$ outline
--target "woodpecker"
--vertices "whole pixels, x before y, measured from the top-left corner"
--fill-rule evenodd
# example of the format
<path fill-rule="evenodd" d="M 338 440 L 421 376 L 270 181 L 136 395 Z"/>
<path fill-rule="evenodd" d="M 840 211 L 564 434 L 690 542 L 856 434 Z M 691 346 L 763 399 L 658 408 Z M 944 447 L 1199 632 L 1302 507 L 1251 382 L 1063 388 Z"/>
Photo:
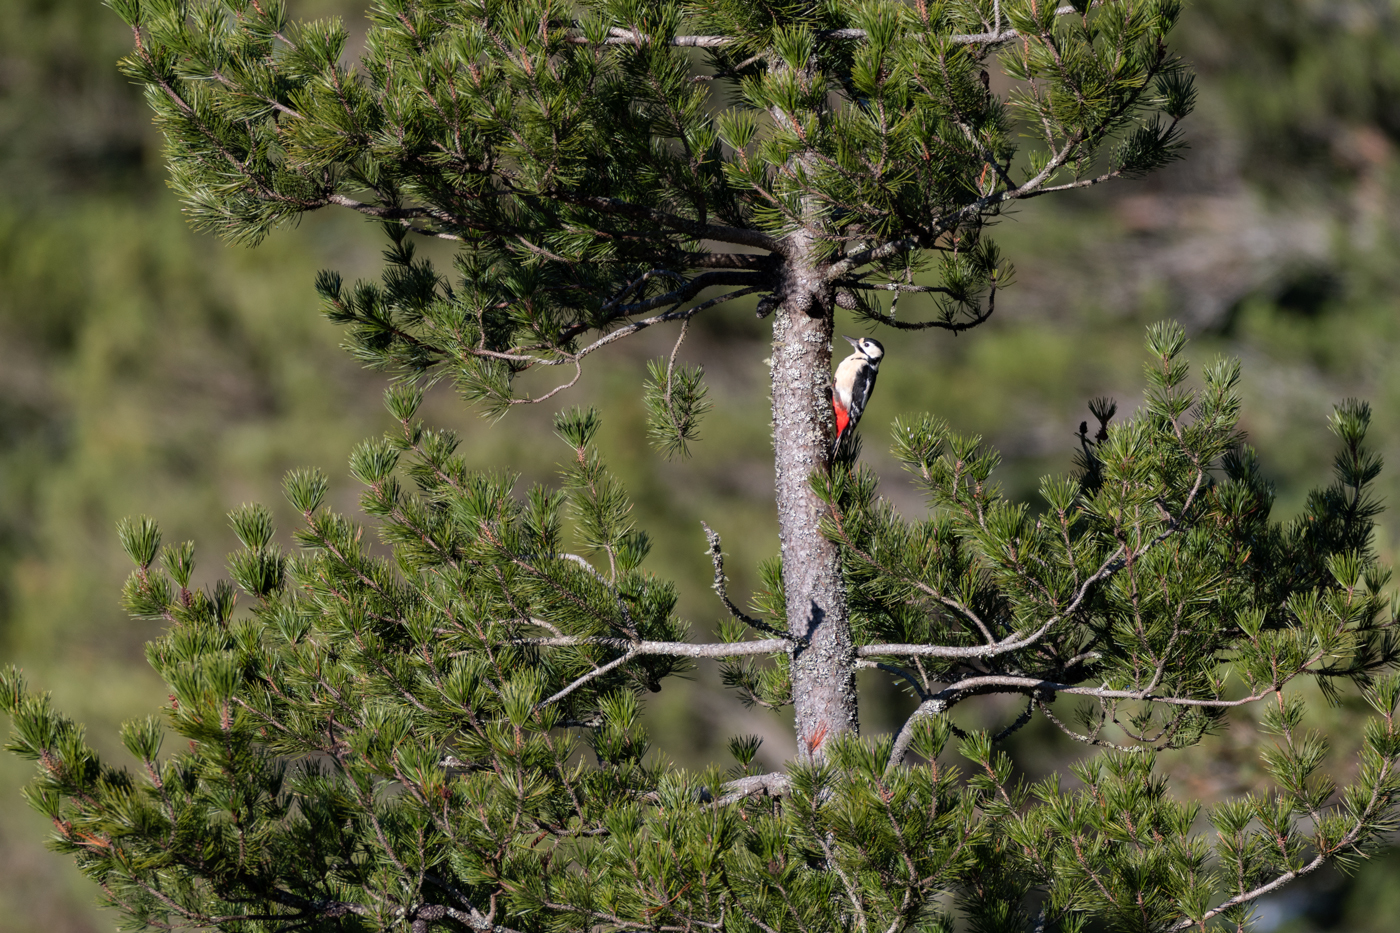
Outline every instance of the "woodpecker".
<path fill-rule="evenodd" d="M 849 431 L 855 429 L 873 392 L 880 362 L 884 354 L 883 346 L 876 340 L 866 337 L 855 339 L 845 335 L 846 340 L 855 348 L 855 352 L 841 361 L 835 372 L 832 398 L 836 428 L 836 437 L 833 446 L 833 457 Z"/>

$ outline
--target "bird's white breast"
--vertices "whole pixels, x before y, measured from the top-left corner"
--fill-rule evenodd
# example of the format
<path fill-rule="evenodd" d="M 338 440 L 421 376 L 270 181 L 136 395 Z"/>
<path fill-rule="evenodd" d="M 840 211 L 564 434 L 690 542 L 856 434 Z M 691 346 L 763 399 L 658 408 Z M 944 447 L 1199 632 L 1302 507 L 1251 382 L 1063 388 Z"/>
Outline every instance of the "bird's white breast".
<path fill-rule="evenodd" d="M 852 389 L 854 385 L 856 374 L 865 362 L 864 358 L 858 354 L 854 354 L 842 360 L 837 369 L 834 380 L 834 391 L 840 399 L 845 407 L 849 407 Z"/>

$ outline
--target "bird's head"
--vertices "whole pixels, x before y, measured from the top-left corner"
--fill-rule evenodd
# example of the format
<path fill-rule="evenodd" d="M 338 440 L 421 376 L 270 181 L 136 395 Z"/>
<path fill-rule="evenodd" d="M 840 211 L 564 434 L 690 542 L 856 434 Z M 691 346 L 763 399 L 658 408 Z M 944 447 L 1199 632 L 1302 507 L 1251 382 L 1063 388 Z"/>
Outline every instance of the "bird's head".
<path fill-rule="evenodd" d="M 852 345 L 857 352 L 873 364 L 878 364 L 884 355 L 883 345 L 878 341 L 868 337 L 854 338 L 843 335 L 844 339 Z"/>

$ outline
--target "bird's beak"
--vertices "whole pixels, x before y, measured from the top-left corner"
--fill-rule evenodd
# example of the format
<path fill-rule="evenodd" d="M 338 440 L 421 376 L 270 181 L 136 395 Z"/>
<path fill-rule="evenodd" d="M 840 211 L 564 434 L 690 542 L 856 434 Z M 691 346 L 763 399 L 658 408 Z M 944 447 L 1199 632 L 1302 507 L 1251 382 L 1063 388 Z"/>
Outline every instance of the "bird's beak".
<path fill-rule="evenodd" d="M 858 343 L 857 339 L 851 337 L 846 335 L 842 335 L 844 339 L 854 347 L 858 347 Z"/>

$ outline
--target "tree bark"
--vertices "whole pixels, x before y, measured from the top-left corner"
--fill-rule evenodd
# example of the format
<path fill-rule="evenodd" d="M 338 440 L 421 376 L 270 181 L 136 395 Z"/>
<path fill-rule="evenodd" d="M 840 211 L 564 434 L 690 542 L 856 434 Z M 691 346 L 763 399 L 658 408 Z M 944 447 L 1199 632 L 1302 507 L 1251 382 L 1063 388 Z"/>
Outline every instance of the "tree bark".
<path fill-rule="evenodd" d="M 818 529 L 825 509 L 808 482 L 812 472 L 829 469 L 832 432 L 831 386 L 832 291 L 812 257 L 810 235 L 802 231 L 792 236 L 780 294 L 781 303 L 775 312 L 771 377 L 777 501 L 787 619 L 790 633 L 799 640 L 792 655 L 791 675 L 799 759 L 813 761 L 824 759 L 826 745 L 839 734 L 858 731 L 855 659 L 838 549 Z"/>

